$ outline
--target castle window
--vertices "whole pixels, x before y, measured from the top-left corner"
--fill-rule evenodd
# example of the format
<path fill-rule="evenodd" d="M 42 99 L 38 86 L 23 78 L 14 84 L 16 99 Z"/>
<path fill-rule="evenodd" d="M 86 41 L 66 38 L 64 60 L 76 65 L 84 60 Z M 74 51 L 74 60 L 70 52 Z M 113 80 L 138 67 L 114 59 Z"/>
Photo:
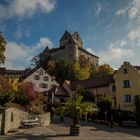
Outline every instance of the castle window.
<path fill-rule="evenodd" d="M 130 81 L 128 80 L 123 80 L 123 88 L 130 88 Z"/>
<path fill-rule="evenodd" d="M 41 79 L 40 78 L 39 75 L 34 75 L 34 79 L 37 80 Z"/>
<path fill-rule="evenodd" d="M 123 69 L 123 74 L 127 74 L 128 73 L 127 69 Z"/>

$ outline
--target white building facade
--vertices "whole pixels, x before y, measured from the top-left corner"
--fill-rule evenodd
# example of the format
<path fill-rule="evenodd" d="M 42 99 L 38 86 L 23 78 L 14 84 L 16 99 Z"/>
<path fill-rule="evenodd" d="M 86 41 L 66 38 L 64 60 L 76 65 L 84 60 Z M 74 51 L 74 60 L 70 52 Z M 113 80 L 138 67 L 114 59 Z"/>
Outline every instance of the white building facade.
<path fill-rule="evenodd" d="M 54 77 L 51 76 L 41 67 L 39 68 L 33 72 L 23 80 L 24 84 L 26 82 L 30 82 L 34 84 L 35 91 L 42 92 L 48 91 L 49 90 L 53 87 L 55 86 L 59 86 L 58 82 L 56 81 Z"/>

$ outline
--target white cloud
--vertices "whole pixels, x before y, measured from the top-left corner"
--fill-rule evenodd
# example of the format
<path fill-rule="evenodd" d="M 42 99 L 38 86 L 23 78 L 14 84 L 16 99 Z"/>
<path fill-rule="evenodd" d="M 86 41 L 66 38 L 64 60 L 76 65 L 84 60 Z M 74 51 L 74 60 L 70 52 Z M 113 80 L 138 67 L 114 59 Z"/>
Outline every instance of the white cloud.
<path fill-rule="evenodd" d="M 6 18 L 19 17 L 23 17 L 27 16 L 29 17 L 33 15 L 37 12 L 38 9 L 45 13 L 48 13 L 52 11 L 55 7 L 56 1 L 54 0 L 27 0 L 29 1 L 25 0 L 11 0 L 13 1 L 8 1 L 10 2 L 6 5 L 2 4 L 0 4 L 0 18 Z"/>
<path fill-rule="evenodd" d="M 122 9 L 117 10 L 116 13 L 117 16 L 122 16 L 126 14 L 128 15 L 129 19 L 140 18 L 140 0 L 133 0 L 131 1 L 130 2 L 130 3 Z"/>
<path fill-rule="evenodd" d="M 89 53 L 93 54 L 93 50 L 90 48 L 86 48 L 86 49 Z"/>
<path fill-rule="evenodd" d="M 128 34 L 128 39 L 130 39 L 130 40 L 135 42 L 140 41 L 140 27 L 135 27 L 133 30 L 132 28 Z M 138 45 L 140 45 L 139 43 Z"/>
<path fill-rule="evenodd" d="M 5 56 L 6 54 L 6 58 L 9 60 L 14 60 L 28 57 L 29 55 L 29 54 L 24 46 L 21 44 L 18 45 L 17 43 L 13 42 L 7 42 Z"/>
<path fill-rule="evenodd" d="M 129 49 L 119 48 L 110 48 L 106 49 L 107 50 L 97 52 L 97 54 L 98 54 L 100 58 L 100 62 L 103 63 L 113 62 L 113 60 L 117 59 L 119 59 L 117 60 L 122 59 L 126 57 L 129 57 L 133 56 L 133 50 Z"/>
<path fill-rule="evenodd" d="M 47 45 L 49 48 L 53 48 L 54 46 L 51 40 L 47 37 L 43 37 L 41 38 L 40 39 L 38 44 L 37 42 L 37 46 L 36 44 L 37 48 L 45 48 Z"/>
<path fill-rule="evenodd" d="M 31 62 L 30 61 L 34 56 L 39 54 L 47 45 L 51 47 L 53 47 L 53 44 L 50 39 L 46 37 L 42 37 L 41 39 L 40 37 L 39 43 L 38 41 L 35 45 L 31 46 L 27 46 L 23 44 L 17 44 L 16 42 L 8 41 L 7 42 L 5 55 L 6 57 L 6 61 L 5 65 L 7 68 L 16 69 L 22 69 L 26 67 L 30 66 Z"/>
<path fill-rule="evenodd" d="M 120 10 L 116 11 L 116 15 L 118 16 L 122 16 L 125 15 L 126 11 L 123 9 L 118 9 Z"/>
<path fill-rule="evenodd" d="M 106 48 L 103 50 L 99 51 L 95 51 L 95 53 L 98 57 L 99 55 L 99 63 L 101 64 L 105 64 L 103 63 L 109 64 L 114 68 L 116 69 L 117 68 L 125 61 L 127 60 L 128 61 L 134 57 L 135 57 L 134 54 L 134 53 L 133 49 L 123 48 L 119 47 L 119 45 L 116 49 L 116 43 L 112 44 L 111 43 L 110 47 Z M 88 51 L 93 54 L 94 54 L 92 49 L 91 48 L 87 48 L 87 52 Z"/>
<path fill-rule="evenodd" d="M 129 18 L 133 19 L 134 18 L 139 18 L 140 14 L 140 1 L 138 0 L 133 0 L 131 4 L 131 6 L 129 10 L 128 9 L 128 14 Z"/>
<path fill-rule="evenodd" d="M 101 3 L 100 5 L 98 2 L 97 7 L 97 9 L 95 13 L 95 14 L 97 17 L 100 13 L 102 9 Z"/>

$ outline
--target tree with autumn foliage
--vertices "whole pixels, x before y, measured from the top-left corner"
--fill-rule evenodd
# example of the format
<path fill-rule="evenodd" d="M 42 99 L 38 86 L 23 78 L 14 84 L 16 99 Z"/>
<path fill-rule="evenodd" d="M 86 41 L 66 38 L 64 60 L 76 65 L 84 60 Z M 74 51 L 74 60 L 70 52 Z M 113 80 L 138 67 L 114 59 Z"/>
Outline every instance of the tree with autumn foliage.
<path fill-rule="evenodd" d="M 1 33 L 0 31 L 0 64 L 4 64 L 5 60 L 5 56 L 4 55 L 6 42 L 2 34 Z"/>
<path fill-rule="evenodd" d="M 50 74 L 55 76 L 58 82 L 62 84 L 64 81 L 65 80 L 80 80 L 89 78 L 90 74 L 90 67 L 86 66 L 85 63 L 81 62 L 82 63 L 74 62 L 70 62 L 62 60 L 57 61 L 55 60 L 49 60 L 47 64 L 47 69 L 46 69 Z"/>
<path fill-rule="evenodd" d="M 27 83 L 23 83 L 22 86 L 22 93 L 25 98 L 23 99 L 26 99 L 27 103 L 25 106 L 26 110 L 36 113 L 41 113 L 45 112 L 43 110 L 43 105 L 45 98 L 42 94 L 36 91 L 35 90 L 34 84 L 30 82 L 25 82 Z"/>
<path fill-rule="evenodd" d="M 43 108 L 44 98 L 42 94 L 35 91 L 34 84 L 30 83 L 31 82 L 23 83 L 19 83 L 19 80 L 17 79 L 10 79 L 3 77 L 5 76 L 0 76 L 0 106 L 5 107 L 16 107 L 24 109 L 24 110 L 36 113 L 43 113 Z"/>
<path fill-rule="evenodd" d="M 19 87 L 18 80 L 19 79 L 10 79 L 3 77 L 5 76 L 0 76 L 0 105 L 3 106 L 7 106 L 9 104 L 13 103 L 15 99 L 15 97 L 18 92 L 18 87 L 19 89 L 18 85 Z"/>
<path fill-rule="evenodd" d="M 103 77 L 112 75 L 114 73 L 114 69 L 109 65 L 107 64 L 104 64 L 100 65 L 97 71 L 93 71 L 95 72 L 91 75 L 92 78 L 97 77 Z"/>

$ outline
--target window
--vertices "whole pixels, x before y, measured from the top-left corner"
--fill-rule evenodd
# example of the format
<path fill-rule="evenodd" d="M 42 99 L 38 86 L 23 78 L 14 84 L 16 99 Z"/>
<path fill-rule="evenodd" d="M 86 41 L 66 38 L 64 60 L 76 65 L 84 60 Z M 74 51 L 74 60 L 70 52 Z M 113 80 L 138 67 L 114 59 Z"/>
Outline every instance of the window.
<path fill-rule="evenodd" d="M 40 83 L 39 87 L 42 88 L 48 88 L 48 85 L 44 83 Z"/>
<path fill-rule="evenodd" d="M 112 92 L 115 92 L 116 90 L 116 86 L 112 86 Z"/>
<path fill-rule="evenodd" d="M 126 95 L 124 95 L 124 102 L 127 103 L 132 102 L 132 98 L 130 94 Z"/>
<path fill-rule="evenodd" d="M 60 98 L 60 103 L 63 103 L 65 100 L 65 98 Z"/>
<path fill-rule="evenodd" d="M 15 121 L 14 120 L 14 115 L 12 111 L 11 116 L 11 122 Z"/>
<path fill-rule="evenodd" d="M 41 79 L 40 78 L 39 75 L 34 75 L 34 79 L 37 80 Z"/>
<path fill-rule="evenodd" d="M 130 81 L 128 80 L 123 80 L 123 87 L 126 88 L 130 88 Z"/>
<path fill-rule="evenodd" d="M 128 73 L 127 69 L 123 69 L 123 74 L 127 74 Z"/>
<path fill-rule="evenodd" d="M 39 74 L 42 75 L 43 75 L 43 71 L 44 70 L 40 69 Z"/>
<path fill-rule="evenodd" d="M 44 81 L 48 81 L 49 79 L 49 77 L 45 76 L 43 78 Z"/>

